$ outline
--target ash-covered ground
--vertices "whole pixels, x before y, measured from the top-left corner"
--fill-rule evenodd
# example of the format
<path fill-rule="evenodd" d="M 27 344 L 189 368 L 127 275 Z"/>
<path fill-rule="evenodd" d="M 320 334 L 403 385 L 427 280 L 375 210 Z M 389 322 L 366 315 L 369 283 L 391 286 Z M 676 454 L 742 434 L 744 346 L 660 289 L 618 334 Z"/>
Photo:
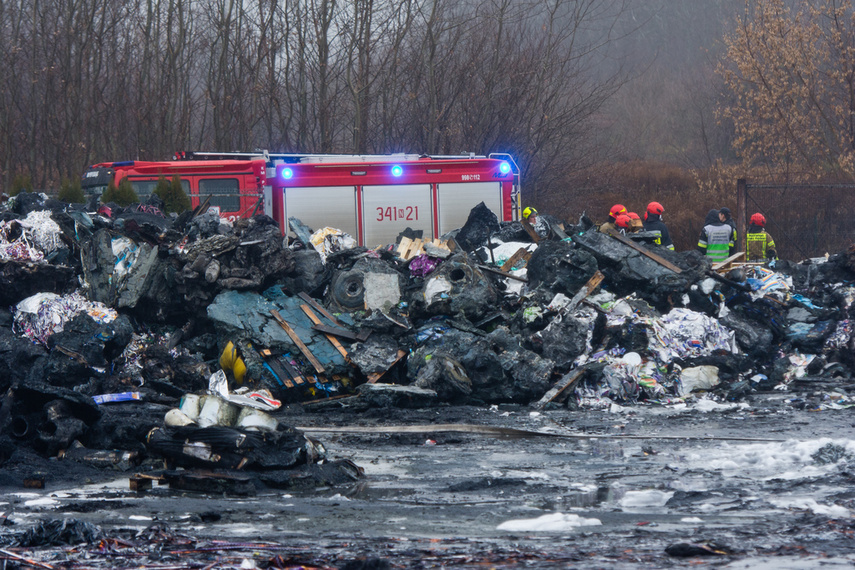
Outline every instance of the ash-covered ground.
<path fill-rule="evenodd" d="M 536 413 L 522 406 L 454 407 L 352 413 L 344 410 L 309 413 L 291 408 L 282 417 L 321 441 L 330 457 L 348 458 L 364 469 L 364 478 L 349 484 L 280 491 L 260 490 L 252 496 L 178 491 L 157 485 L 145 492 L 129 492 L 127 475 L 100 470 L 63 477 L 49 478 L 43 491 L 5 485 L 3 536 L 8 540 L 37 528 L 46 520 L 61 520 L 95 524 L 99 535 L 87 545 L 15 547 L 13 553 L 51 567 L 262 568 L 306 567 L 475 568 L 485 567 L 606 568 L 709 566 L 732 568 L 828 568 L 850 566 L 855 560 L 853 416 L 849 409 L 814 411 L 809 407 L 826 398 L 821 392 L 802 393 L 802 407 L 792 394 L 758 394 L 739 404 L 698 403 L 574 412 L 559 408 Z M 468 433 L 464 425 L 494 427 L 493 433 Z"/>

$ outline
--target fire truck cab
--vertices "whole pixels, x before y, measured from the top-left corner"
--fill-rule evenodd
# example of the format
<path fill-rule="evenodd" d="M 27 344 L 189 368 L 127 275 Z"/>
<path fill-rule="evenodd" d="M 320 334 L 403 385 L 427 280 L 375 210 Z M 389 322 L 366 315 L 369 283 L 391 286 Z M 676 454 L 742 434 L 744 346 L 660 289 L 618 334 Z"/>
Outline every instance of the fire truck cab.
<path fill-rule="evenodd" d="M 94 164 L 85 170 L 82 179 L 82 188 L 87 195 L 100 196 L 112 181 L 117 187 L 123 179 L 127 178 L 140 200 L 145 201 L 153 192 L 161 176 L 171 181 L 174 176 L 178 176 L 184 189 L 191 201 L 191 206 L 196 207 L 207 199 L 209 205 L 218 208 L 221 216 L 231 218 L 248 217 L 261 212 L 263 207 L 262 200 L 264 187 L 267 183 L 267 163 L 260 157 L 252 160 L 180 160 L 156 162 L 130 161 Z"/>

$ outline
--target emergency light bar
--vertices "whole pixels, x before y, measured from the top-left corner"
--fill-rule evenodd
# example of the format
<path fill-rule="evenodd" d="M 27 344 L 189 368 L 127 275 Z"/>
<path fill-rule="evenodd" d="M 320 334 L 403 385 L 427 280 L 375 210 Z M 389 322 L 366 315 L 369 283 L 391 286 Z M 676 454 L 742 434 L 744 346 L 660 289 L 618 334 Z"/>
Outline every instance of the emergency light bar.
<path fill-rule="evenodd" d="M 399 177 L 403 174 L 403 170 L 401 166 L 399 165 L 396 165 L 392 166 L 391 171 L 392 176 Z"/>

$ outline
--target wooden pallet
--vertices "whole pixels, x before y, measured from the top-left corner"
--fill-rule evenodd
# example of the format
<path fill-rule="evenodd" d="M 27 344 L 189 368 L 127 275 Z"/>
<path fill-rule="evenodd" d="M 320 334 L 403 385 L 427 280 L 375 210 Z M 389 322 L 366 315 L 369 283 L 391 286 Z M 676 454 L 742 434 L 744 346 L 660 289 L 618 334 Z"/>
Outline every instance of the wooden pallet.
<path fill-rule="evenodd" d="M 745 252 L 737 252 L 737 253 L 720 262 L 712 265 L 712 270 L 718 273 L 722 274 L 734 269 L 747 266 L 753 266 L 764 265 L 764 261 L 744 261 Z"/>
<path fill-rule="evenodd" d="M 418 255 L 425 254 L 424 245 L 431 244 L 436 247 L 451 252 L 450 248 L 447 241 L 442 241 L 438 239 L 428 240 L 420 238 L 413 240 L 406 237 L 402 237 L 397 249 L 397 255 L 402 259 L 409 260 Z"/>

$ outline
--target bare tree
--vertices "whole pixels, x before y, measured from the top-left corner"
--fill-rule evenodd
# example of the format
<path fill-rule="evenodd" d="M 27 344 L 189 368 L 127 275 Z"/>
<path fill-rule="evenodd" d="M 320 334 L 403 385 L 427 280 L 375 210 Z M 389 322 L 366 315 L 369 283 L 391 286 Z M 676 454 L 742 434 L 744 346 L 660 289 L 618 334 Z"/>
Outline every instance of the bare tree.
<path fill-rule="evenodd" d="M 0 173 L 7 182 L 16 170 L 29 171 L 40 184 L 57 183 L 61 175 L 79 174 L 87 163 L 108 160 L 164 158 L 179 148 L 229 150 L 262 148 L 298 152 L 420 152 L 438 154 L 503 151 L 517 154 L 534 191 L 554 191 L 567 169 L 577 169 L 597 159 L 596 116 L 622 79 L 621 67 L 602 68 L 624 0 L 404 0 L 355 0 L 346 4 L 335 0 L 136 0 L 1 0 L 0 5 L 0 54 L 14 79 L 0 87 Z"/>

